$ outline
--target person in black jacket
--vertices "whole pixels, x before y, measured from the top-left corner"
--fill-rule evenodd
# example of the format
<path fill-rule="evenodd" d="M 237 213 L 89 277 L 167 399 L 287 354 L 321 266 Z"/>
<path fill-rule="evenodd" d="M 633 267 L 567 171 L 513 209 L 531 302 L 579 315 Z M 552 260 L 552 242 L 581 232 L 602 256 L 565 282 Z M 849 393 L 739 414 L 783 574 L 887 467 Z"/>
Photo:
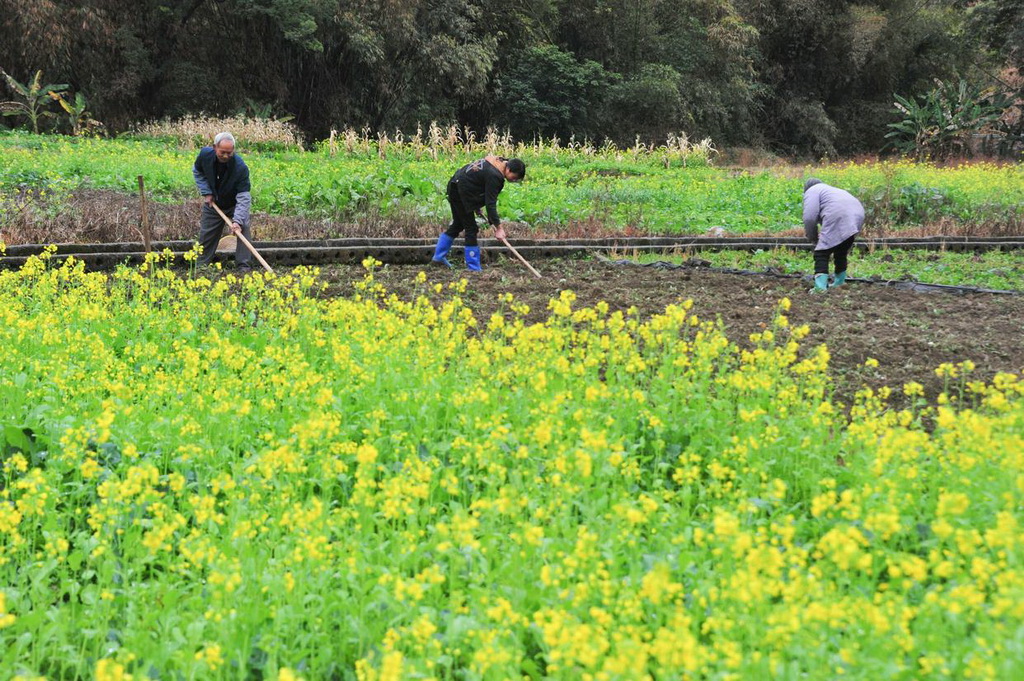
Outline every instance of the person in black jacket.
<path fill-rule="evenodd" d="M 199 237 L 202 253 L 198 261 L 198 265 L 208 265 L 213 259 L 225 223 L 212 206 L 214 202 L 232 221 L 231 229 L 236 234 L 241 232 L 247 240 L 252 240 L 250 221 L 251 193 L 249 169 L 240 155 L 235 154 L 235 141 L 230 132 L 221 132 L 215 136 L 213 146 L 201 148 L 193 167 L 194 180 L 203 198 Z M 236 247 L 235 260 L 239 269 L 245 271 L 252 270 L 252 256 L 239 239 Z"/>
<path fill-rule="evenodd" d="M 478 227 L 474 214 L 480 214 L 486 206 L 488 223 L 494 227 L 496 238 L 502 239 L 506 237 L 497 210 L 497 198 L 504 186 L 505 181 L 518 182 L 524 178 L 526 170 L 524 162 L 518 158 L 508 159 L 497 156 L 488 156 L 460 168 L 449 181 L 447 188 L 447 196 L 452 212 L 452 222 L 449 228 L 440 235 L 431 263 L 452 267 L 446 257 L 455 238 L 465 230 L 465 259 L 468 270 L 480 271 L 480 250 L 478 244 Z"/>

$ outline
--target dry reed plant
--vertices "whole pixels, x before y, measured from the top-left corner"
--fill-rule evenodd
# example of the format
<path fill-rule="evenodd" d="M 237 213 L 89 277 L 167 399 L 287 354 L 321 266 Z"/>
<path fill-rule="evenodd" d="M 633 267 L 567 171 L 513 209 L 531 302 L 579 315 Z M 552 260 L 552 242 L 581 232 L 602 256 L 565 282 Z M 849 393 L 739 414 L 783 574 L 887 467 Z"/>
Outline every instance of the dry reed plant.
<path fill-rule="evenodd" d="M 685 133 L 670 133 L 663 144 L 645 143 L 638 136 L 634 146 L 624 149 L 607 140 L 598 146 L 588 139 L 535 138 L 530 141 L 515 141 L 509 132 L 490 127 L 481 135 L 467 127 L 452 125 L 443 126 L 432 121 L 425 129 L 419 124 L 414 133 L 408 134 L 399 129 L 392 131 L 372 131 L 369 127 L 332 129 L 328 138 L 317 145 L 332 156 L 341 153 L 359 156 L 375 156 L 383 160 L 393 154 L 411 154 L 416 158 L 439 158 L 478 153 L 492 153 L 504 156 L 601 158 L 620 161 L 651 157 L 659 158 L 666 168 L 675 162 L 709 163 L 718 152 L 709 138 L 693 143 Z M 182 148 L 196 148 L 210 143 L 216 133 L 226 130 L 232 132 L 241 145 L 276 144 L 303 149 L 302 135 L 295 126 L 285 121 L 239 117 L 220 118 L 195 115 L 179 119 L 150 122 L 137 128 L 136 135 L 176 139 Z"/>
<path fill-rule="evenodd" d="M 685 133 L 669 134 L 663 144 L 646 143 L 637 138 L 636 143 L 628 149 L 619 148 L 608 139 L 598 146 L 588 139 L 579 140 L 573 135 L 566 142 L 557 137 L 547 138 L 535 138 L 528 142 L 514 140 L 510 133 L 490 127 L 480 137 L 471 129 L 454 125 L 442 126 L 432 121 L 427 128 L 418 125 L 414 134 L 406 134 L 401 130 L 372 132 L 368 127 L 357 130 L 352 128 L 334 129 L 320 147 L 331 155 L 343 152 L 349 155 L 374 156 L 384 159 L 393 154 L 412 154 L 416 159 L 425 158 L 437 159 L 452 156 L 491 153 L 509 157 L 546 157 L 599 158 L 620 161 L 651 157 L 659 159 L 667 167 L 677 162 L 703 164 L 710 163 L 717 150 L 709 138 L 694 143 Z"/>
<path fill-rule="evenodd" d="M 288 122 L 275 119 L 251 118 L 243 116 L 218 118 L 201 115 L 189 115 L 179 119 L 156 121 L 144 124 L 136 130 L 136 135 L 176 139 L 182 148 L 196 148 L 210 144 L 217 133 L 224 131 L 230 131 L 240 145 L 267 144 L 277 144 L 300 149 L 304 148 L 301 134 L 297 127 Z"/>

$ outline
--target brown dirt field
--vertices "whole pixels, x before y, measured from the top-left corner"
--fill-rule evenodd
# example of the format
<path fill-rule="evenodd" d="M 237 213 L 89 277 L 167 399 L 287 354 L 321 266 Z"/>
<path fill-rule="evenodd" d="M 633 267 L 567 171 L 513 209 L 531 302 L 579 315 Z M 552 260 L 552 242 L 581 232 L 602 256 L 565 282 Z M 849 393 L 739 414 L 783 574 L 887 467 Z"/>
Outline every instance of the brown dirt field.
<path fill-rule="evenodd" d="M 72 198 L 56 202 L 26 201 L 7 215 L 0 215 L 0 232 L 7 245 L 41 243 L 108 243 L 142 241 L 140 204 L 138 196 L 112 190 L 81 189 Z M 257 213 L 254 218 L 258 237 L 260 241 L 351 237 L 434 238 L 448 225 L 410 212 L 385 216 L 372 212 L 347 221 L 309 218 L 304 216 L 279 216 Z M 191 240 L 197 237 L 200 206 L 198 198 L 177 203 L 149 202 L 147 211 L 153 241 Z M 599 219 L 589 218 L 564 225 L 535 225 L 536 230 L 520 223 L 517 227 L 534 238 L 589 238 L 651 235 L 650 231 L 605 225 Z"/>
<path fill-rule="evenodd" d="M 429 283 L 449 283 L 466 277 L 470 283 L 463 297 L 479 319 L 485 321 L 498 306 L 497 295 L 509 291 L 532 308 L 527 320 L 537 322 L 547 318 L 547 302 L 565 288 L 577 293 L 577 307 L 591 306 L 604 299 L 615 310 L 635 306 L 643 318 L 662 311 L 668 304 L 688 299 L 694 300 L 694 313 L 704 319 L 720 319 L 730 339 L 745 346 L 749 335 L 771 323 L 777 301 L 786 296 L 793 301 L 789 316 L 792 325 L 808 324 L 812 331 L 802 345 L 806 349 L 825 342 L 831 354 L 836 397 L 848 405 L 859 388 L 887 385 L 897 389 L 910 380 L 923 384 L 931 397 L 944 388 L 934 371 L 939 364 L 971 359 L 977 366 L 970 380 L 989 380 L 997 372 L 1021 373 L 1024 366 L 1024 296 L 922 294 L 855 282 L 821 295 L 808 293 L 809 285 L 801 280 L 723 274 L 700 270 L 668 270 L 608 265 L 592 259 L 544 261 L 533 263 L 545 277 L 537 280 L 515 261 L 501 259 L 479 273 L 406 265 L 381 267 L 374 277 L 389 290 L 407 299 L 424 293 L 424 286 L 415 282 L 415 276 L 426 268 Z M 330 284 L 327 295 L 349 295 L 353 284 L 362 279 L 366 271 L 358 267 L 332 266 L 320 270 Z M 868 357 L 878 359 L 878 368 L 863 366 Z"/>
<path fill-rule="evenodd" d="M 37 243 L 112 243 L 142 240 L 139 196 L 111 190 L 79 189 L 73 197 L 44 202 L 16 199 L 6 215 L 0 214 L 0 232 L 7 245 Z M 254 218 L 259 241 L 277 240 L 356 237 L 435 238 L 446 225 L 409 211 L 385 216 L 372 212 L 346 220 L 317 219 L 301 216 L 274 216 L 258 212 Z M 1004 218 L 961 224 L 949 218 L 918 226 L 897 226 L 867 221 L 860 238 L 881 238 L 893 236 L 1005 236 L 1021 234 L 1023 217 L 1008 220 Z M 622 237 L 657 235 L 649 230 L 636 226 L 619 227 L 606 224 L 597 217 L 590 216 L 564 224 L 542 224 L 509 223 L 513 233 L 543 239 Z M 147 213 L 154 240 L 193 240 L 198 233 L 199 199 L 173 203 L 148 202 Z M 787 229 L 779 231 L 738 233 L 729 231 L 729 236 L 803 236 L 802 229 Z"/>

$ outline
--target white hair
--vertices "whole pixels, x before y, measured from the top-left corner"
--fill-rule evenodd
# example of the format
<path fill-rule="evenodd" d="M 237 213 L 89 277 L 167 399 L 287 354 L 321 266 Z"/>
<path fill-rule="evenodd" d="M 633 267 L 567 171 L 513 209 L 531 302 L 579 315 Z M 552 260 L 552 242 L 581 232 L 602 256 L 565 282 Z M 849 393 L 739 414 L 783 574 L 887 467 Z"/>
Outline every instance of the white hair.
<path fill-rule="evenodd" d="M 227 141 L 235 145 L 235 139 L 231 133 L 225 131 L 217 134 L 214 138 L 214 145 L 215 147 L 223 141 Z"/>

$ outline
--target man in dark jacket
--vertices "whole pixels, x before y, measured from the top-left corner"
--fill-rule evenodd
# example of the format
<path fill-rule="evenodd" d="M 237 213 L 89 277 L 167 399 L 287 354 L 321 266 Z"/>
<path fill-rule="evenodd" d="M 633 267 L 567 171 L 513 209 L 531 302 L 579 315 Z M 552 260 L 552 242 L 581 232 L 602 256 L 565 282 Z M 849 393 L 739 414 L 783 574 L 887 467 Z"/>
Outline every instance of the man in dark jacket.
<path fill-rule="evenodd" d="M 504 186 L 505 181 L 518 182 L 525 176 L 526 166 L 519 158 L 507 159 L 496 156 L 488 156 L 484 159 L 475 161 L 459 169 L 450 180 L 447 187 L 447 196 L 452 213 L 452 222 L 449 228 L 440 236 L 431 263 L 452 267 L 446 257 L 455 238 L 465 230 L 465 259 L 468 270 L 480 271 L 480 251 L 478 243 L 478 227 L 474 215 L 486 207 L 488 222 L 495 228 L 495 238 L 504 239 L 505 235 L 497 210 L 497 198 Z"/>
<path fill-rule="evenodd" d="M 249 170 L 241 156 L 234 154 L 235 141 L 230 132 L 221 132 L 215 136 L 213 146 L 201 148 L 193 168 L 193 174 L 197 187 L 203 198 L 199 237 L 202 253 L 198 261 L 198 265 L 206 265 L 213 261 L 222 231 L 224 222 L 213 207 L 214 202 L 232 221 L 231 229 L 236 234 L 240 232 L 248 240 L 253 240 L 249 218 L 251 203 Z M 252 255 L 238 239 L 235 256 L 239 270 L 252 270 Z"/>

